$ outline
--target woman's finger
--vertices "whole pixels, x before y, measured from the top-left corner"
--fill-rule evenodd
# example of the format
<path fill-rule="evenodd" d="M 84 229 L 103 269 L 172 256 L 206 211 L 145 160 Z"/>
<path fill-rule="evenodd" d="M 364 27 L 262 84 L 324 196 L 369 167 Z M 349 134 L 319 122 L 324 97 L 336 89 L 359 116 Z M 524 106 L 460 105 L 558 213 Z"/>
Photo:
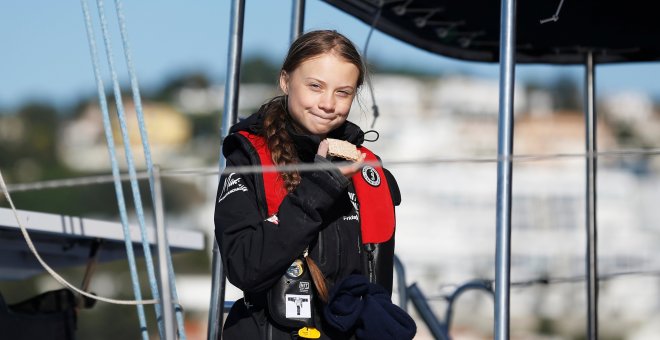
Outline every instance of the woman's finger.
<path fill-rule="evenodd" d="M 328 149 L 329 151 L 329 143 L 327 139 L 325 139 L 320 142 L 317 152 L 317 154 L 323 157 L 327 157 Z"/>

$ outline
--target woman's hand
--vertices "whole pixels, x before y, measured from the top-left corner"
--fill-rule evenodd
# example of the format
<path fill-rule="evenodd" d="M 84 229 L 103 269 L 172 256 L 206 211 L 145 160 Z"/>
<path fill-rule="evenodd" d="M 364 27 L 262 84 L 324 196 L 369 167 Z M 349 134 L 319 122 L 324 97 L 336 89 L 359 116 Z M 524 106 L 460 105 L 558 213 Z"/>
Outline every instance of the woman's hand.
<path fill-rule="evenodd" d="M 364 161 L 366 157 L 366 153 L 360 153 L 358 160 L 350 164 L 341 166 L 339 168 L 340 171 L 345 177 L 350 178 L 362 169 Z M 328 153 L 329 147 L 329 142 L 325 139 L 320 142 L 317 154 L 325 158 L 326 158 Z"/>
<path fill-rule="evenodd" d="M 342 174 L 348 178 L 350 178 L 357 173 L 360 172 L 364 165 L 364 161 L 366 157 L 366 153 L 360 153 L 358 160 L 348 165 L 339 167 L 340 170 Z"/>

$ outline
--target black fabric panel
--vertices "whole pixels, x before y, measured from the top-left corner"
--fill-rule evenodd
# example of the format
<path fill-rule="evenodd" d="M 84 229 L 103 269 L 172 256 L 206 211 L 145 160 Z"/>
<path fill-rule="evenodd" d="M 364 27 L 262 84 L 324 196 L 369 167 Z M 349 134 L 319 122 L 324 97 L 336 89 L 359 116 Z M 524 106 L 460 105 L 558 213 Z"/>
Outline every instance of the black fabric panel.
<path fill-rule="evenodd" d="M 584 64 L 586 51 L 592 51 L 596 63 L 610 63 L 660 60 L 660 46 L 657 42 L 660 30 L 653 17 L 656 12 L 654 1 L 636 0 L 624 1 L 600 0 L 564 1 L 557 20 L 541 24 L 541 20 L 553 17 L 561 0 L 536 0 L 532 1 L 517 1 L 516 32 L 516 63 Z M 396 1 L 385 1 L 376 27 L 382 32 L 419 48 L 448 57 L 472 61 L 499 62 L 500 2 L 489 0 L 464 0 L 460 1 L 440 0 Z M 322 0 L 370 25 L 376 16 L 381 0 Z"/>

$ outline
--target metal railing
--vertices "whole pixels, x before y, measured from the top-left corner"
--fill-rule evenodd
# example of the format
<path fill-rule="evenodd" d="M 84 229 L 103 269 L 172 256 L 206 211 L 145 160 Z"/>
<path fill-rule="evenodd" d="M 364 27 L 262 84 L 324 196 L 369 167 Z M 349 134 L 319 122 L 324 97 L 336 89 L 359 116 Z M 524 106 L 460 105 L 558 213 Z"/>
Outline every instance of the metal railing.
<path fill-rule="evenodd" d="M 394 269 L 396 274 L 397 284 L 397 291 L 399 299 L 399 307 L 408 313 L 407 302 L 411 302 L 417 312 L 435 339 L 447 340 L 451 340 L 450 332 L 455 303 L 460 295 L 470 290 L 480 290 L 488 292 L 494 298 L 494 292 L 492 286 L 492 281 L 476 279 L 467 282 L 457 287 L 450 295 L 446 297 L 447 305 L 445 310 L 444 319 L 438 318 L 433 311 L 428 300 L 415 282 L 409 286 L 406 283 L 405 267 L 398 256 L 394 255 Z M 236 301 L 227 301 L 223 300 L 222 314 L 228 312 Z M 222 333 L 219 329 L 217 333 Z"/>

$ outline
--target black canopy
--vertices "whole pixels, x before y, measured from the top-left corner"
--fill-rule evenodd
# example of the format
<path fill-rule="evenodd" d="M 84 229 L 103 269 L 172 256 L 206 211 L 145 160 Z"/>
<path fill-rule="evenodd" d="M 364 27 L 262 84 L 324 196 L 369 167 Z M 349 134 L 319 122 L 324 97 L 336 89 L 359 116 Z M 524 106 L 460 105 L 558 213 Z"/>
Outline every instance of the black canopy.
<path fill-rule="evenodd" d="M 660 25 L 656 19 L 655 2 L 646 0 L 564 0 L 560 7 L 561 0 L 528 0 L 517 2 L 516 49 L 516 62 L 521 63 L 584 64 L 584 53 L 592 50 L 596 63 L 607 63 L 660 60 Z M 472 61 L 499 62 L 500 2 L 491 0 L 322 0 L 371 25 L 377 15 L 380 4 L 384 3 L 376 27 L 381 31 L 405 42 L 428 51 L 449 57 Z M 559 8 L 558 20 L 541 21 L 553 17 Z"/>

